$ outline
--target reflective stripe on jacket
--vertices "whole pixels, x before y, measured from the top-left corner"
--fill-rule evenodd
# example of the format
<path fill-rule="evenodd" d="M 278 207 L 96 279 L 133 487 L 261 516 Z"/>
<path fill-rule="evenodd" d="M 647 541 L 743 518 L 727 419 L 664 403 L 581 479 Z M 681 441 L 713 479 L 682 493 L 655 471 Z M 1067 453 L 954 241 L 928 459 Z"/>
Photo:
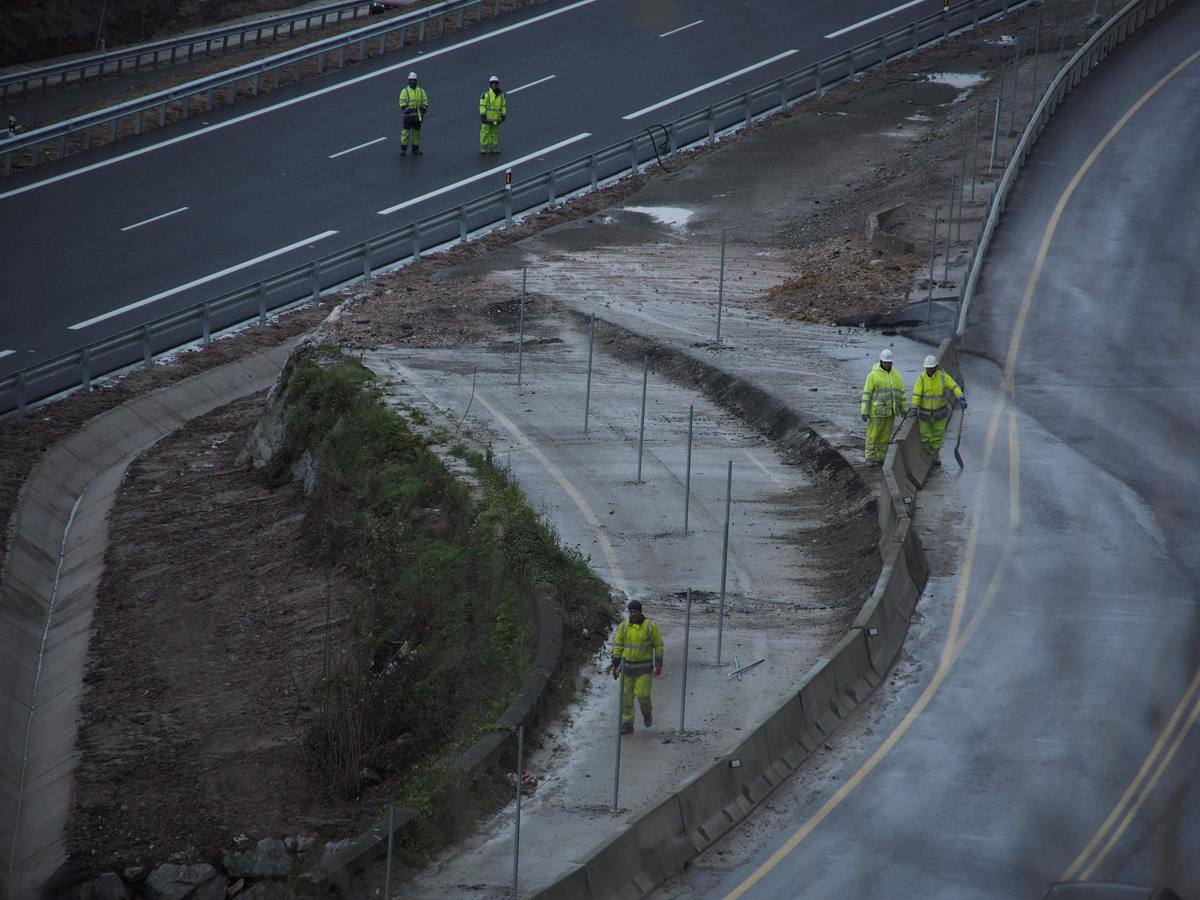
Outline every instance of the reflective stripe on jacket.
<path fill-rule="evenodd" d="M 639 625 L 627 620 L 622 622 L 618 627 L 614 640 L 612 661 L 614 665 L 619 665 L 621 659 L 625 659 L 625 670 L 627 674 L 643 673 L 662 665 L 664 646 L 660 631 L 656 623 L 644 618 Z"/>
<path fill-rule="evenodd" d="M 489 87 L 482 95 L 479 102 L 479 114 L 487 116 L 490 123 L 494 125 L 499 123 L 502 117 L 506 117 L 507 111 L 506 96 L 503 91 L 495 92 Z"/>
<path fill-rule="evenodd" d="M 413 87 L 406 85 L 399 94 L 399 105 L 402 109 L 415 111 L 423 115 L 429 107 L 429 99 L 425 90 L 419 86 Z"/>
<path fill-rule="evenodd" d="M 877 362 L 868 375 L 864 387 L 860 407 L 860 414 L 880 418 L 890 418 L 904 414 L 908 408 L 908 400 L 902 376 L 894 367 L 888 372 Z"/>
<path fill-rule="evenodd" d="M 924 369 L 914 384 L 912 399 L 912 404 L 919 418 L 925 420 L 948 418 L 952 407 L 948 405 L 950 400 L 964 396 L 962 390 L 952 377 L 939 368 L 932 377 Z"/>

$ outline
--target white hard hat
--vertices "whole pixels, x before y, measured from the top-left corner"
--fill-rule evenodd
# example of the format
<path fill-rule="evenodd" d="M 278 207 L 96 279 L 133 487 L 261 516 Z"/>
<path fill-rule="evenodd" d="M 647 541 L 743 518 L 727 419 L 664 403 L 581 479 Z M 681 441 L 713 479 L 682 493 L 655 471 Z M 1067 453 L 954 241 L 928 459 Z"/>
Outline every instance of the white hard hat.
<path fill-rule="evenodd" d="M 409 71 L 407 78 L 410 80 L 417 80 L 418 78 L 416 71 Z"/>
<path fill-rule="evenodd" d="M 880 352 L 879 359 L 880 362 L 893 362 L 893 353 L 891 349 L 885 348 Z"/>
<path fill-rule="evenodd" d="M 923 366 L 926 368 L 936 367 L 938 365 L 938 361 L 936 357 L 932 355 L 927 355 L 924 360 Z"/>
<path fill-rule="evenodd" d="M 489 83 L 499 83 L 499 79 L 497 75 L 492 75 L 489 79 Z"/>

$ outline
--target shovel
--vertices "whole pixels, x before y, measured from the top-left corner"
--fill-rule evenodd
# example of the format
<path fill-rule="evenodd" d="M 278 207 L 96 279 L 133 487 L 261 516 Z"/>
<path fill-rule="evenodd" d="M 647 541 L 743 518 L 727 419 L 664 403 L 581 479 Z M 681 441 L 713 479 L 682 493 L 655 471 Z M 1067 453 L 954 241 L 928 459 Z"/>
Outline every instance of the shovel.
<path fill-rule="evenodd" d="M 961 444 L 963 425 L 965 418 L 965 411 L 960 410 L 960 420 L 956 442 L 953 455 L 961 471 L 965 468 L 963 460 L 959 449 Z"/>

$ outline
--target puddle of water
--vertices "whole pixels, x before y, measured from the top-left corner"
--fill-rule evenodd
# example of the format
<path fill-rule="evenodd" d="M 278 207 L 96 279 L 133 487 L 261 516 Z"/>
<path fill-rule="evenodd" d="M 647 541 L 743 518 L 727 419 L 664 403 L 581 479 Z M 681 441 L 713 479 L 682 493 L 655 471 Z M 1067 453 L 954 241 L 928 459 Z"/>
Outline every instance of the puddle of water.
<path fill-rule="evenodd" d="M 648 215 L 661 223 L 672 227 L 685 228 L 690 219 L 694 216 L 694 211 L 679 207 L 623 207 L 628 211 Z"/>
<path fill-rule="evenodd" d="M 988 39 L 985 43 L 997 45 L 1012 45 L 1015 41 L 1015 37 L 1012 35 L 1002 35 L 995 39 Z"/>
<path fill-rule="evenodd" d="M 948 85 L 960 89 L 967 89 L 986 81 L 986 76 L 976 73 L 964 73 L 942 72 L 940 73 L 932 73 L 927 76 L 927 81 Z"/>

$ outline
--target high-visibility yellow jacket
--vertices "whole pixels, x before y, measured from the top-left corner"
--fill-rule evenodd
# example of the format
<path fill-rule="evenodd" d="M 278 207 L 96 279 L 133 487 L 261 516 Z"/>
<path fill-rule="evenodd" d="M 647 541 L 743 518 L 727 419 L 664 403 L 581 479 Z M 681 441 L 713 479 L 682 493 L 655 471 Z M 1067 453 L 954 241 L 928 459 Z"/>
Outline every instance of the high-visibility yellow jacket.
<path fill-rule="evenodd" d="M 904 414 L 908 408 L 908 399 L 902 376 L 894 367 L 889 371 L 883 369 L 881 364 L 876 363 L 868 375 L 864 385 L 860 408 L 860 414 L 878 418 L 890 418 Z"/>
<path fill-rule="evenodd" d="M 495 92 L 489 87 L 481 96 L 479 103 L 479 112 L 481 116 L 487 116 L 489 123 L 496 126 L 507 114 L 506 96 L 503 91 Z"/>
<path fill-rule="evenodd" d="M 625 659 L 625 671 L 627 676 L 634 676 L 644 674 L 662 665 L 664 650 L 663 640 L 657 624 L 644 617 L 641 623 L 636 624 L 628 620 L 622 622 L 618 627 L 614 641 L 612 662 L 613 666 L 619 666 L 622 659 Z"/>
<path fill-rule="evenodd" d="M 412 86 L 406 85 L 399 94 L 399 106 L 402 110 L 416 112 L 422 119 L 429 106 L 429 99 L 426 91 L 419 86 Z"/>
<path fill-rule="evenodd" d="M 918 418 L 925 420 L 938 420 L 948 418 L 952 408 L 949 402 L 963 396 L 962 390 L 949 374 L 939 368 L 932 377 L 923 369 L 914 384 L 912 399 L 912 405 L 916 411 Z"/>

